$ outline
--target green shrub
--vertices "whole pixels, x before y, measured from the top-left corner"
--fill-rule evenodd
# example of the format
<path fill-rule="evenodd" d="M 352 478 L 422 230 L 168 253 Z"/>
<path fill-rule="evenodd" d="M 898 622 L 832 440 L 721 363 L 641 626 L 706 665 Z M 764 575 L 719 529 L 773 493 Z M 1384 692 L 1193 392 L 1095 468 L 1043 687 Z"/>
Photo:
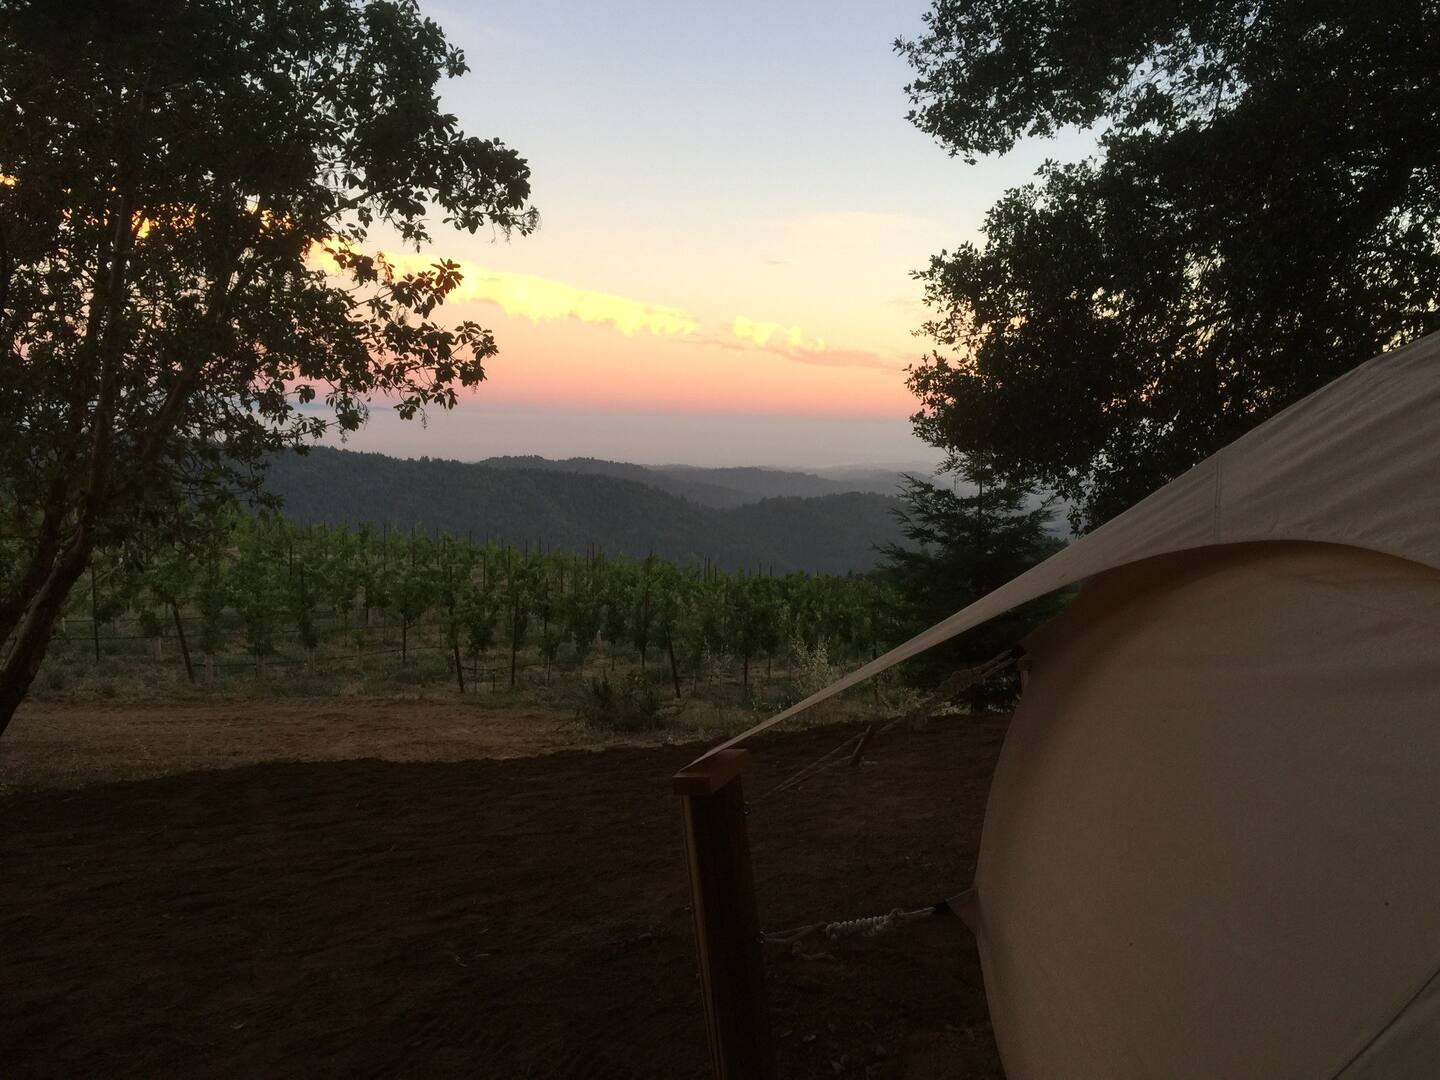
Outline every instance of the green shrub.
<path fill-rule="evenodd" d="M 831 662 L 824 642 L 810 648 L 802 643 L 795 643 L 791 648 L 789 656 L 788 677 L 762 700 L 757 700 L 752 707 L 762 711 L 777 712 L 790 707 L 831 684 L 845 674 L 845 669 Z"/>
<path fill-rule="evenodd" d="M 651 681 L 636 673 L 629 673 L 622 682 L 612 683 L 607 674 L 592 677 L 580 693 L 577 710 L 580 719 L 594 729 L 607 731 L 648 731 L 661 727 L 662 719 L 659 695 Z"/>
<path fill-rule="evenodd" d="M 450 667 L 448 657 L 441 651 L 415 649 L 404 662 L 397 656 L 387 658 L 369 672 L 372 681 L 382 685 L 413 687 L 449 681 L 453 683 L 453 671 Z"/>

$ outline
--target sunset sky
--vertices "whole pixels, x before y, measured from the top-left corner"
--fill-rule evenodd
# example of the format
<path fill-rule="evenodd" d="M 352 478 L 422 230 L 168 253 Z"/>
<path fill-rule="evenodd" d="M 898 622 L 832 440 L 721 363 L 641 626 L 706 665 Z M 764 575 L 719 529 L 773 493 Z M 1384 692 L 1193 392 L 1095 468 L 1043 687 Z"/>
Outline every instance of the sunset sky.
<path fill-rule="evenodd" d="M 805 465 L 914 462 L 939 456 L 910 435 L 904 367 L 922 354 L 920 288 L 907 276 L 941 249 L 975 237 L 984 211 L 1003 188 L 1025 181 L 1045 156 L 1066 156 L 1064 143 L 1024 147 L 1005 159 L 967 168 L 904 121 L 907 68 L 891 52 L 893 38 L 918 32 L 923 3 L 552 3 L 529 0 L 480 4 L 432 1 L 423 5 L 467 55 L 472 73 L 446 85 L 445 104 L 472 134 L 501 137 L 530 160 L 541 229 L 524 239 L 438 233 L 433 253 L 461 262 L 466 280 L 447 308 L 449 318 L 473 318 L 495 331 L 501 351 L 481 389 L 452 415 L 433 415 L 424 431 L 377 410 L 369 429 L 349 441 L 354 448 L 470 458 L 499 454 L 591 455 L 646 462 Z"/>

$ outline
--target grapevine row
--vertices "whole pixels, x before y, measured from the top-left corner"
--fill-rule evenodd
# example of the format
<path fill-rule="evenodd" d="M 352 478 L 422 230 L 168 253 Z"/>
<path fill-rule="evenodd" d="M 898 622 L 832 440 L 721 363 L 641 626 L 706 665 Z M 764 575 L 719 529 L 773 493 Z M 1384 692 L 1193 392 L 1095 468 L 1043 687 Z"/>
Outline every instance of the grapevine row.
<path fill-rule="evenodd" d="M 580 670 L 597 649 L 612 660 L 619 654 L 665 677 L 678 697 L 717 657 L 730 658 L 741 685 L 749 686 L 754 665 L 819 647 L 840 664 L 869 658 L 888 645 L 896 634 L 896 598 L 891 590 L 870 578 L 725 572 L 710 564 L 684 566 L 660 560 L 525 549 L 412 530 L 295 525 L 275 515 L 234 513 L 218 517 L 181 545 L 148 546 L 139 541 L 98 553 L 88 588 L 75 590 L 64 636 L 79 646 L 88 622 L 98 660 L 100 628 L 128 624 L 136 638 L 174 636 L 194 680 L 192 657 L 214 661 L 240 653 L 262 673 L 267 665 L 349 654 L 360 664 L 381 632 L 395 646 L 402 665 L 420 648 L 443 650 L 460 691 L 479 664 L 502 664 L 513 687 L 523 651 L 536 656 L 548 675 L 559 659 Z"/>

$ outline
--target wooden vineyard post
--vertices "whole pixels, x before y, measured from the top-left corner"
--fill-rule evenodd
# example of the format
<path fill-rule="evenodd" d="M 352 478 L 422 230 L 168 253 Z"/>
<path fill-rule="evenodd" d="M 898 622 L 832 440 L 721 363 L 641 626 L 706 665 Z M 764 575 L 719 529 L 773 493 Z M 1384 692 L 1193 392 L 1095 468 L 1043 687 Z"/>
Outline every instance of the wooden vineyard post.
<path fill-rule="evenodd" d="M 763 962 L 740 774 L 750 758 L 747 750 L 724 750 L 691 765 L 673 777 L 673 790 L 681 798 L 690 876 L 697 949 L 713 1071 L 717 1080 L 774 1080 L 776 1074 L 764 980 Z"/>

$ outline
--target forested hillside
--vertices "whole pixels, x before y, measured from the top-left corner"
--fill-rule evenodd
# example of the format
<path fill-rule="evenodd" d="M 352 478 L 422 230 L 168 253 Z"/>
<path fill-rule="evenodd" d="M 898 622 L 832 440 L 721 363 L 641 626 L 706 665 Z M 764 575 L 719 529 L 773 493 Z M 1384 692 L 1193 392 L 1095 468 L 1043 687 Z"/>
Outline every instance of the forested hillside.
<path fill-rule="evenodd" d="M 505 456 L 485 459 L 477 463 L 492 468 L 537 470 L 609 476 L 641 483 L 705 506 L 723 508 L 739 506 L 763 497 L 735 486 L 728 486 L 703 477 L 711 470 L 694 470 L 694 476 L 667 467 L 653 468 L 637 464 L 586 457 L 580 458 L 552 459 L 536 456 Z"/>
<path fill-rule="evenodd" d="M 765 538 L 775 552 L 775 566 L 792 565 L 822 572 L 842 572 L 859 558 L 867 570 L 878 560 L 870 545 L 889 542 L 880 538 L 894 537 L 904 543 L 894 513 L 900 501 L 872 493 L 849 492 L 812 498 L 768 498 L 724 512 L 724 519 L 744 535 Z"/>
<path fill-rule="evenodd" d="M 684 465 L 653 466 L 652 471 L 676 481 L 717 485 L 742 494 L 747 502 L 779 497 L 815 497 L 846 492 L 855 489 L 811 473 L 758 467 L 730 467 L 708 468 Z"/>
<path fill-rule="evenodd" d="M 752 466 L 710 467 L 671 464 L 650 466 L 593 458 L 549 459 L 537 456 L 507 456 L 484 459 L 479 464 L 493 467 L 537 469 L 613 476 L 637 481 L 707 506 L 729 508 L 776 497 L 815 497 L 859 491 L 890 495 L 897 494 L 901 480 L 900 471 L 875 468 L 839 468 L 821 473 Z M 921 468 L 922 475 L 931 470 Z"/>
<path fill-rule="evenodd" d="M 763 567 L 777 572 L 847 573 L 868 571 L 877 563 L 876 547 L 902 539 L 892 511 L 898 504 L 893 498 L 863 493 L 758 500 L 722 508 L 703 504 L 652 484 L 608 474 L 600 466 L 634 469 L 636 477 L 650 474 L 644 467 L 576 458 L 574 470 L 544 459 L 492 459 L 517 465 L 392 458 L 383 455 L 318 448 L 306 455 L 284 454 L 272 458 L 266 489 L 284 500 L 285 515 L 298 523 L 365 524 L 436 529 L 460 536 L 578 551 L 593 547 L 634 556 L 655 555 L 681 563 L 711 561 L 727 568 Z"/>

